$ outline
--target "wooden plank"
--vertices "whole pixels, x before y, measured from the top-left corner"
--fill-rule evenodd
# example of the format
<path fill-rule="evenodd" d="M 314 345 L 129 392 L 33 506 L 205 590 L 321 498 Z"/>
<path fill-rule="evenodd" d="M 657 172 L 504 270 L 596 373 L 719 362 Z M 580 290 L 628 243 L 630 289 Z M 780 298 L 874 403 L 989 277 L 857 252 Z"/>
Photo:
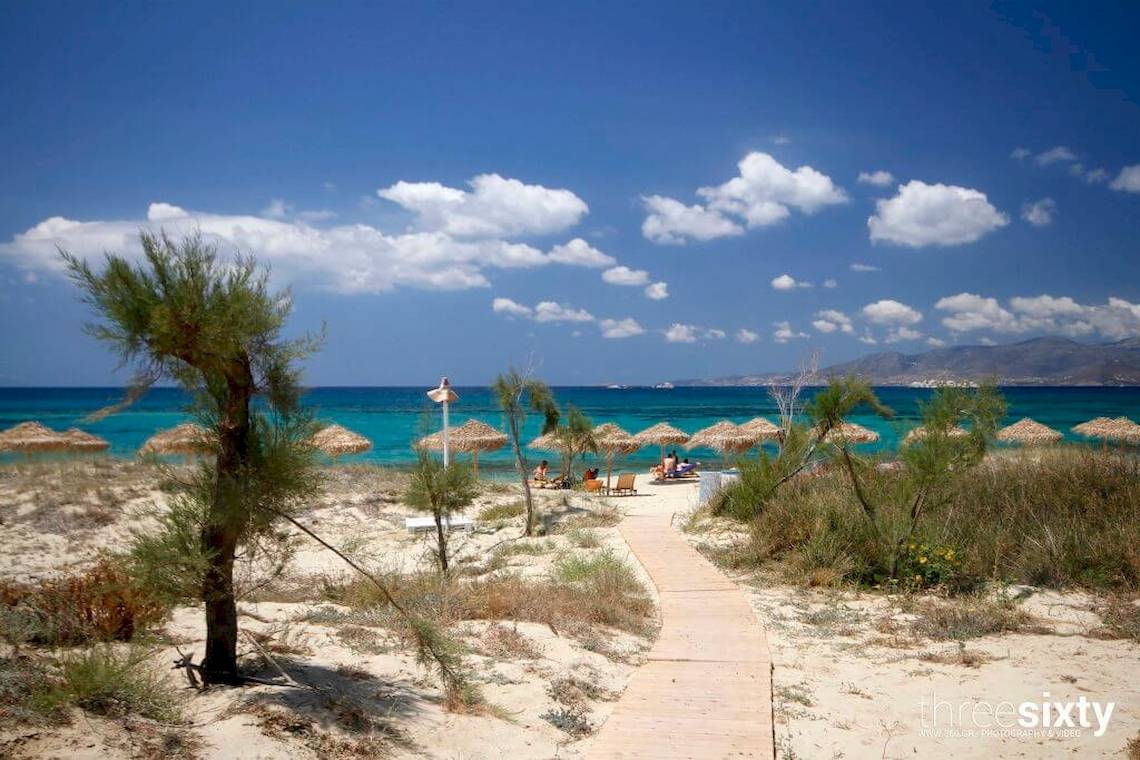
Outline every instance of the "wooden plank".
<path fill-rule="evenodd" d="M 662 628 L 645 664 L 636 671 L 611 715 L 586 751 L 587 759 L 652 758 L 659 760 L 674 758 L 773 758 L 771 660 L 766 637 L 742 590 L 689 545 L 670 524 L 669 514 L 649 514 L 630 515 L 620 526 L 621 533 L 650 576 L 659 592 Z"/>

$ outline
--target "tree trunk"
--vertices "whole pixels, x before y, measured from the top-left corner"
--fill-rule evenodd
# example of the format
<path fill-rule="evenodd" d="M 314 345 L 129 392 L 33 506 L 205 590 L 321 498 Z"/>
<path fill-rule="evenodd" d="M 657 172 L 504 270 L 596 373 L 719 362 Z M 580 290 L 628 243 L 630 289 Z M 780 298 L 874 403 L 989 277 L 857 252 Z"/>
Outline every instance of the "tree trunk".
<path fill-rule="evenodd" d="M 202 542 L 207 554 L 207 566 L 203 581 L 203 596 L 206 614 L 206 652 L 203 664 L 203 678 L 208 683 L 236 683 L 238 679 L 236 650 L 238 631 L 236 602 L 233 585 L 233 567 L 237 546 L 246 517 L 240 502 L 239 481 L 248 456 L 250 425 L 249 405 L 253 389 L 252 375 L 248 362 L 243 360 L 230 370 L 218 428 L 218 447 L 214 487 L 206 523 L 202 530 Z"/>
<path fill-rule="evenodd" d="M 448 571 L 447 541 L 443 525 L 444 516 L 437 510 L 434 514 L 437 535 L 438 549 L 438 557 L 441 569 L 445 575 Z"/>

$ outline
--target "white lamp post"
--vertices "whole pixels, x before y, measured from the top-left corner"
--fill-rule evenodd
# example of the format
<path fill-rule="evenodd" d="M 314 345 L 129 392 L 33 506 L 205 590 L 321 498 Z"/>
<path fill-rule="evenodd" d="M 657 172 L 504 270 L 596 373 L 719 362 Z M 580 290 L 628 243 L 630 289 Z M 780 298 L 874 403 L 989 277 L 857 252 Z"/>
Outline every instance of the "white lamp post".
<path fill-rule="evenodd" d="M 458 396 L 451 388 L 448 377 L 443 377 L 438 388 L 429 390 L 426 395 L 434 402 L 442 404 L 443 420 L 443 462 L 445 469 L 449 463 L 449 404 L 458 400 Z"/>

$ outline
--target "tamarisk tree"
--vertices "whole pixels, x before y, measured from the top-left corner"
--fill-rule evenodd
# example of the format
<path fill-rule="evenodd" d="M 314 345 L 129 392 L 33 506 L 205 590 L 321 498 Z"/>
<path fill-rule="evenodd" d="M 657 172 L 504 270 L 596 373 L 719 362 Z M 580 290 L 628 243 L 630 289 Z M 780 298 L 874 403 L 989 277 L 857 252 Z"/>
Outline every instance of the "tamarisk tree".
<path fill-rule="evenodd" d="M 522 447 L 521 436 L 529 410 L 540 412 L 544 419 L 542 434 L 547 433 L 557 428 L 559 415 L 551 390 L 545 383 L 511 367 L 507 372 L 498 376 L 492 385 L 492 391 L 503 413 L 515 458 L 516 469 L 521 479 L 526 508 L 526 520 L 525 535 L 529 536 L 533 534 L 534 518 L 533 499 L 530 487 L 526 459 Z"/>
<path fill-rule="evenodd" d="M 311 423 L 300 407 L 297 362 L 318 346 L 316 339 L 285 340 L 280 333 L 293 305 L 287 293 L 270 292 L 266 274 L 249 255 L 220 262 L 215 248 L 195 233 L 175 242 L 164 234 L 140 233 L 143 260 L 137 264 L 118 254 L 108 254 L 98 271 L 77 256 L 61 251 L 71 276 L 102 321 L 88 326 L 89 333 L 113 346 L 125 364 L 133 364 L 138 372 L 124 403 L 129 403 L 162 378 L 173 379 L 192 394 L 195 413 L 209 426 L 217 453 L 200 469 L 185 496 L 197 509 L 184 510 L 196 524 L 187 534 L 197 536 L 197 561 L 184 563 L 198 575 L 192 581 L 205 605 L 206 653 L 199 671 L 207 683 L 233 683 L 239 680 L 236 653 L 238 628 L 234 581 L 234 557 L 242 546 L 254 547 L 260 539 L 273 534 L 272 521 L 315 493 L 320 485 L 309 440 Z M 252 403 L 255 397 L 264 397 L 265 405 Z"/>

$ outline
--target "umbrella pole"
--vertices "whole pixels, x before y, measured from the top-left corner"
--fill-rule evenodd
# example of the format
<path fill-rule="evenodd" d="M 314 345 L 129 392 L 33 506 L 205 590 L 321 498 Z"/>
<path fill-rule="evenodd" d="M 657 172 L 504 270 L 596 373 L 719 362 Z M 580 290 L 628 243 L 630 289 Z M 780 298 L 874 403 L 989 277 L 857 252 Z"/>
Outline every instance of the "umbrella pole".
<path fill-rule="evenodd" d="M 478 477 L 478 462 L 479 454 L 478 450 L 474 450 L 472 455 L 473 457 L 473 473 L 476 479 Z"/>
<path fill-rule="evenodd" d="M 608 494 L 610 488 L 610 484 L 612 469 L 612 465 L 613 449 L 610 449 L 607 453 L 607 473 L 606 490 Z"/>

